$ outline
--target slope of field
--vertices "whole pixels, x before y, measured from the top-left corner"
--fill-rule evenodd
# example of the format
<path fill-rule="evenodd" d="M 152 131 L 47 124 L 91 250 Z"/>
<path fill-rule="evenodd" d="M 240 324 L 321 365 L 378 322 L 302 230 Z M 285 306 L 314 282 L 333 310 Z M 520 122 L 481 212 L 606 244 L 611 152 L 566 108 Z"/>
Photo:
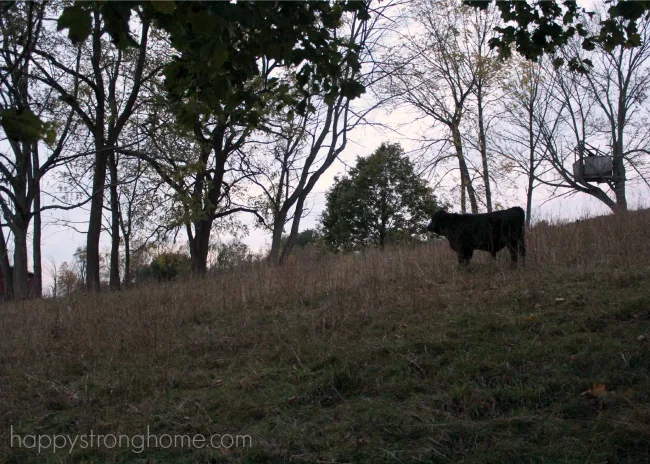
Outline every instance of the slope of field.
<path fill-rule="evenodd" d="M 0 308 L 0 462 L 284 463 L 289 462 L 384 463 L 648 463 L 650 447 L 650 214 L 644 210 L 620 218 L 606 217 L 566 225 L 534 228 L 528 234 L 528 267 L 511 270 L 505 250 L 494 264 L 486 253 L 477 252 L 469 270 L 459 271 L 447 242 L 352 256 L 304 257 L 279 270 L 260 266 L 202 280 L 141 288 L 119 293 L 10 304 Z M 143 434 L 149 426 L 150 434 L 235 434 L 251 436 L 252 448 L 149 447 L 140 451 L 123 447 L 46 451 L 16 446 L 17 435 Z"/>

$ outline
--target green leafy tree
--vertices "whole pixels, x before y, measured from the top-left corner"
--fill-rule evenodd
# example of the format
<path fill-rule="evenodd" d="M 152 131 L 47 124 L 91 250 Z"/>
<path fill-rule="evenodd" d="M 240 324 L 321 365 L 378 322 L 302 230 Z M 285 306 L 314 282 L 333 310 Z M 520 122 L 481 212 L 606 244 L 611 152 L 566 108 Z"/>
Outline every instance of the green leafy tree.
<path fill-rule="evenodd" d="M 176 252 L 163 252 L 154 258 L 151 262 L 149 266 L 144 266 L 138 269 L 137 274 L 137 280 L 141 281 L 145 280 L 154 279 L 158 281 L 165 281 L 174 280 L 177 276 L 189 274 L 190 268 L 190 262 L 189 257 L 182 253 Z"/>
<path fill-rule="evenodd" d="M 169 33 L 170 44 L 178 53 L 165 68 L 165 92 L 164 111 L 151 112 L 154 127 L 161 126 L 165 116 L 192 145 L 191 180 L 175 179 L 179 167 L 176 159 L 136 150 L 120 149 L 122 153 L 147 161 L 183 201 L 193 273 L 205 273 L 212 231 L 217 220 L 238 212 L 256 213 L 258 211 L 236 205 L 236 183 L 246 176 L 232 176 L 238 167 L 232 165 L 255 131 L 268 127 L 267 120 L 271 112 L 285 110 L 288 118 L 316 112 L 312 97 L 316 96 L 332 108 L 326 117 L 331 131 L 339 134 L 338 117 L 349 110 L 336 102 L 354 100 L 366 90 L 359 79 L 361 46 L 337 34 L 344 22 L 352 20 L 361 29 L 370 16 L 366 2 L 335 1 L 331 2 L 219 2 L 170 3 L 163 6 L 155 2 L 133 2 L 143 18 Z M 111 16 L 115 22 L 106 28 L 118 43 L 128 44 L 128 9 L 103 2 L 101 6 L 105 18 Z M 59 27 L 68 29 L 71 40 L 79 40 L 89 33 L 77 24 L 88 15 L 86 2 L 74 2 L 59 20 Z M 300 213 L 305 197 L 317 179 L 310 170 L 302 180 L 300 198 L 294 198 Z M 148 134 L 154 150 L 159 152 L 160 136 L 156 132 Z M 317 158 L 318 149 L 308 159 Z M 331 159 L 339 153 L 333 148 Z M 168 165 L 176 168 L 170 174 Z"/>
<path fill-rule="evenodd" d="M 79 285 L 80 281 L 79 275 L 75 272 L 67 262 L 63 262 L 59 268 L 57 277 L 58 285 L 61 289 L 60 291 L 63 296 L 69 296 L 76 290 Z"/>
<path fill-rule="evenodd" d="M 235 89 L 251 75 L 259 72 L 258 51 L 267 47 L 273 58 L 299 64 L 308 56 L 311 63 L 301 68 L 301 86 L 312 82 L 330 89 L 339 86 L 346 91 L 357 92 L 355 84 L 350 82 L 336 83 L 329 76 L 336 57 L 321 47 L 328 44 L 331 35 L 319 28 L 320 24 L 328 28 L 336 25 L 345 11 L 366 9 L 366 2 L 209 2 L 192 2 L 191 8 L 182 2 L 168 1 L 96 2 L 76 1 L 65 9 L 59 20 L 59 29 L 67 29 L 72 41 L 83 41 L 91 32 L 91 13 L 95 5 L 100 5 L 107 19 L 105 29 L 119 47 L 135 43 L 128 25 L 133 9 L 140 9 L 145 17 L 156 20 L 160 27 L 169 33 L 171 44 L 182 54 L 169 70 L 169 86 L 182 92 L 197 93 L 204 102 L 222 98 L 229 89 Z M 500 0 L 496 2 L 505 24 L 495 29 L 500 34 L 490 42 L 504 56 L 509 56 L 513 48 L 531 60 L 567 44 L 571 37 L 581 36 L 584 49 L 593 49 L 598 42 L 612 51 L 616 46 L 634 47 L 640 45 L 639 22 L 650 19 L 650 1 L 612 1 L 597 33 L 590 35 L 581 22 L 584 15 L 591 13 L 573 0 L 549 1 Z M 464 0 L 465 4 L 485 9 L 493 2 L 482 0 Z M 232 98 L 246 98 L 246 92 L 240 92 Z M 256 118 L 255 111 L 249 117 Z"/>
<path fill-rule="evenodd" d="M 549 1 L 545 0 L 524 1 L 516 0 L 500 0 L 495 2 L 505 24 L 495 28 L 499 36 L 490 41 L 491 46 L 498 49 L 501 57 L 510 57 L 513 48 L 528 59 L 536 60 L 544 54 L 552 53 L 556 50 L 568 44 L 570 39 L 578 35 L 582 41 L 582 48 L 593 51 L 598 43 L 611 52 L 617 47 L 632 48 L 639 46 L 642 42 L 638 24 L 650 20 L 650 1 L 645 0 L 635 1 L 614 1 L 608 2 L 607 14 L 602 19 L 596 31 L 588 31 L 583 22 L 584 17 L 593 15 L 574 0 Z M 572 59 L 568 63 L 573 69 L 585 71 L 592 63 Z M 491 1 L 479 0 L 464 0 L 465 4 L 484 9 L 490 5 Z"/>
<path fill-rule="evenodd" d="M 165 69 L 165 86 L 176 102 L 178 114 L 192 124 L 196 110 L 219 117 L 230 116 L 247 125 L 256 126 L 264 111 L 264 99 L 250 83 L 253 78 L 263 78 L 265 88 L 269 94 L 281 95 L 281 103 L 297 103 L 297 112 L 306 112 L 309 94 L 327 94 L 332 101 L 341 93 L 353 97 L 364 92 L 363 86 L 341 74 L 344 56 L 339 49 L 346 42 L 334 33 L 347 12 L 361 12 L 360 21 L 368 19 L 367 2 L 338 0 L 331 2 L 186 2 L 164 1 L 100 2 L 76 1 L 64 9 L 58 21 L 58 29 L 68 29 L 68 35 L 74 43 L 84 41 L 92 32 L 92 15 L 99 11 L 104 19 L 104 28 L 119 49 L 136 44 L 129 23 L 134 9 L 144 21 L 154 21 L 156 26 L 169 34 L 169 41 L 178 54 Z M 289 85 L 276 77 L 269 77 L 269 67 L 277 68 L 281 66 L 295 66 L 297 85 L 301 92 L 297 101 L 289 92 Z M 360 69 L 358 56 L 353 54 L 344 58 Z"/>
<path fill-rule="evenodd" d="M 297 233 L 294 247 L 300 249 L 315 245 L 322 239 L 322 235 L 320 231 L 316 229 L 306 229 Z M 289 236 L 284 235 L 281 241 L 283 245 L 287 242 Z"/>
<path fill-rule="evenodd" d="M 14 270 L 8 270 L 7 243 L 2 244 L 0 267 L 5 275 L 9 276 L 5 288 L 16 298 L 42 295 L 41 237 L 41 213 L 46 210 L 57 209 L 70 209 L 71 205 L 62 205 L 55 201 L 45 205 L 41 205 L 41 184 L 44 177 L 65 162 L 64 147 L 74 127 L 72 113 L 59 110 L 59 104 L 38 86 L 33 76 L 33 64 L 35 49 L 43 40 L 46 18 L 46 2 L 0 2 L 0 141 L 2 148 L 0 167 L 0 213 L 2 225 L 8 228 L 13 236 Z M 28 231 L 31 227 L 34 277 L 33 283 L 29 284 L 28 261 Z"/>
<path fill-rule="evenodd" d="M 388 242 L 408 239 L 412 234 L 421 232 L 433 213 L 441 207 L 424 179 L 417 175 L 412 164 L 399 144 L 382 144 L 373 154 L 365 158 L 358 158 L 356 167 L 351 170 L 348 176 L 335 179 L 335 184 L 328 192 L 326 209 L 321 218 L 323 233 L 323 239 L 333 250 L 351 249 L 375 245 L 382 247 Z"/>
<path fill-rule="evenodd" d="M 236 240 L 229 243 L 221 243 L 216 246 L 217 257 L 216 262 L 216 268 L 222 270 L 231 269 L 245 263 L 249 263 L 253 260 L 253 256 L 248 246 L 240 241 Z"/>
<path fill-rule="evenodd" d="M 91 136 L 93 152 L 81 157 L 75 167 L 85 169 L 90 164 L 92 175 L 92 187 L 90 188 L 88 230 L 86 235 L 87 261 L 86 284 L 90 290 L 99 290 L 100 278 L 100 239 L 103 228 L 105 196 L 109 198 L 111 247 L 110 268 L 110 287 L 118 290 L 120 286 L 119 263 L 120 235 L 119 212 L 119 166 L 115 146 L 124 139 L 130 121 L 140 113 L 145 91 L 162 70 L 162 63 L 167 56 L 158 44 L 157 31 L 153 31 L 149 19 L 137 8 L 132 25 L 138 40 L 132 40 L 133 47 L 127 50 L 111 43 L 115 20 L 113 7 L 105 7 L 99 2 L 84 2 L 84 15 L 71 15 L 68 3 L 54 2 L 48 5 L 48 15 L 61 14 L 59 25 L 69 23 L 71 33 L 81 20 L 86 27 L 87 36 L 73 44 L 49 27 L 44 29 L 44 38 L 33 52 L 34 76 L 58 101 L 72 110 L 80 126 L 73 134 L 73 140 L 80 141 L 83 126 Z"/>

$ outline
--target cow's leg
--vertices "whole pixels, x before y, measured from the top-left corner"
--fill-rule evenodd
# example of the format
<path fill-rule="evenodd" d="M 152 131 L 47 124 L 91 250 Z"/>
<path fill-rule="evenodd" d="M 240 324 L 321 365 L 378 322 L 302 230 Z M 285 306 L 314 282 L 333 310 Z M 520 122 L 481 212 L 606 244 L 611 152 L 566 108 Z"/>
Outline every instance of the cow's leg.
<path fill-rule="evenodd" d="M 473 254 L 473 250 L 472 249 L 464 248 L 460 248 L 458 251 L 458 256 L 459 266 L 461 267 L 465 267 L 469 265 L 471 259 Z"/>
<path fill-rule="evenodd" d="M 518 241 L 518 252 L 521 257 L 522 263 L 525 267 L 526 261 L 526 250 L 524 241 L 523 239 Z"/>
<path fill-rule="evenodd" d="M 518 259 L 518 248 L 517 244 L 510 243 L 509 245 L 508 243 L 508 249 L 510 253 L 511 257 L 512 265 L 513 267 L 516 266 Z"/>
<path fill-rule="evenodd" d="M 492 258 L 496 261 L 497 257 L 497 253 L 502 247 L 501 238 L 499 234 L 495 232 L 492 232 L 491 234 L 490 249 L 488 250 L 491 254 Z"/>

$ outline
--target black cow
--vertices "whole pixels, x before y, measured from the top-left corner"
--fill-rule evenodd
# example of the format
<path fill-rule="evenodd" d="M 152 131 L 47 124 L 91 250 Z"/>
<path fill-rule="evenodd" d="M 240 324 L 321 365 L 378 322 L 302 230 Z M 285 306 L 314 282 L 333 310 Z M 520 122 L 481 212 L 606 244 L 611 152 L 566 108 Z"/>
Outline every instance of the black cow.
<path fill-rule="evenodd" d="M 498 251 L 506 247 L 510 250 L 513 264 L 516 264 L 519 254 L 525 264 L 525 253 L 526 255 L 524 240 L 525 211 L 519 207 L 514 207 L 505 210 L 482 214 L 458 214 L 441 211 L 434 214 L 427 230 L 446 237 L 452 249 L 457 252 L 459 265 L 468 265 L 475 249 L 489 251 L 495 259 Z"/>

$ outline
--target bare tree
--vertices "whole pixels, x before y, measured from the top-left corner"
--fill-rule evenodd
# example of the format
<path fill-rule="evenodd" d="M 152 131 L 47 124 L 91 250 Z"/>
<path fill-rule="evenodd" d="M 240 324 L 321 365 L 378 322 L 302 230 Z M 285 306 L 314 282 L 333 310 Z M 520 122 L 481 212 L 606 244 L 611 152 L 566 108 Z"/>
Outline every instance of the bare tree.
<path fill-rule="evenodd" d="M 7 246 L 8 242 L 5 236 L 3 228 L 6 224 L 0 224 L 0 271 L 2 272 L 4 288 L 4 292 L 2 296 L 5 300 L 9 300 L 13 299 L 13 270 L 9 261 L 9 251 Z"/>
<path fill-rule="evenodd" d="M 639 47 L 629 48 L 621 46 L 611 49 L 602 44 L 598 44 L 592 59 L 593 66 L 585 76 L 589 88 L 593 94 L 606 121 L 601 132 L 608 140 L 613 158 L 613 178 L 609 186 L 613 192 L 616 203 L 615 211 L 627 211 L 626 186 L 626 162 L 639 176 L 644 177 L 640 164 L 650 152 L 649 130 L 645 118 L 639 118 L 640 108 L 646 97 L 650 80 L 650 21 L 646 19 L 639 25 Z M 605 17 L 604 10 L 609 6 L 602 2 L 594 20 L 593 26 Z"/>
<path fill-rule="evenodd" d="M 442 129 L 446 133 L 441 139 L 440 155 L 433 160 L 433 166 L 450 158 L 444 153 L 451 146 L 460 171 L 461 210 L 466 213 L 466 195 L 468 196 L 472 213 L 478 212 L 477 194 L 468 165 L 461 129 L 464 118 L 468 112 L 469 102 L 476 91 L 479 63 L 471 36 L 474 32 L 470 24 L 470 18 L 475 12 L 454 0 L 418 0 L 412 7 L 413 21 L 392 55 L 390 77 L 387 91 L 396 98 L 397 102 L 416 109 L 421 115 L 434 120 L 433 129 Z"/>
<path fill-rule="evenodd" d="M 557 137 L 559 118 L 553 119 L 553 105 L 554 79 L 551 71 L 544 69 L 542 64 L 533 62 L 520 58 L 512 58 L 510 75 L 503 81 L 503 97 L 499 106 L 501 114 L 498 121 L 498 128 L 492 139 L 496 151 L 502 159 L 501 170 L 508 173 L 513 173 L 517 176 L 526 176 L 526 224 L 530 225 L 532 217 L 533 192 L 539 183 L 538 179 L 546 174 L 544 162 L 546 155 L 543 131 L 553 139 Z"/>
<path fill-rule="evenodd" d="M 72 266 L 76 274 L 78 275 L 81 282 L 85 282 L 87 274 L 87 255 L 85 247 L 78 247 L 75 251 L 73 255 L 74 260 Z"/>
<path fill-rule="evenodd" d="M 87 240 L 87 265 L 86 286 L 92 290 L 99 290 L 100 257 L 99 242 L 101 233 L 107 170 L 110 166 L 109 195 L 112 215 L 111 230 L 112 235 L 110 284 L 112 288 L 119 288 L 119 227 L 117 181 L 117 167 L 115 161 L 114 151 L 123 129 L 139 104 L 138 96 L 143 84 L 159 73 L 161 66 L 151 65 L 149 60 L 156 60 L 156 55 L 149 52 L 149 20 L 140 19 L 139 42 L 135 52 L 118 49 L 110 41 L 105 29 L 100 9 L 96 8 L 92 14 L 91 33 L 89 39 L 77 46 L 70 43 L 68 39 L 55 32 L 50 36 L 48 46 L 35 50 L 35 64 L 38 69 L 38 79 L 57 93 L 63 101 L 70 105 L 92 136 L 94 161 Z M 77 96 L 71 89 L 73 81 L 78 81 L 82 89 Z"/>
<path fill-rule="evenodd" d="M 271 121 L 265 131 L 266 137 L 256 143 L 249 144 L 246 150 L 242 150 L 241 166 L 242 172 L 247 174 L 259 194 L 253 198 L 251 207 L 259 211 L 264 225 L 273 233 L 269 260 L 274 263 L 284 263 L 295 245 L 301 221 L 307 208 L 306 202 L 315 185 L 347 146 L 349 134 L 354 128 L 367 123 L 370 113 L 384 103 L 381 97 L 366 105 L 343 92 L 334 98 L 324 95 L 312 97 L 307 104 L 315 109 L 302 116 L 284 112 Z M 336 33 L 360 50 L 361 68 L 344 57 L 342 79 L 359 81 L 366 89 L 371 89 L 384 77 L 373 55 L 383 45 L 382 36 L 391 25 L 387 18 L 389 10 L 395 7 L 394 1 L 370 9 L 371 19 L 366 21 L 354 14 Z M 291 224 L 289 233 L 283 242 L 282 238 L 287 224 Z"/>
<path fill-rule="evenodd" d="M 580 192 L 589 194 L 602 201 L 609 207 L 614 207 L 615 203 L 604 190 L 583 180 L 574 178 L 572 165 L 576 158 L 586 155 L 584 148 L 587 141 L 595 142 L 598 136 L 598 108 L 592 94 L 585 87 L 585 76 L 564 68 L 551 71 L 555 81 L 555 91 L 552 97 L 553 103 L 553 111 L 552 116 L 545 120 L 537 120 L 542 136 L 543 148 L 545 159 L 552 169 L 548 170 L 546 176 L 536 176 L 542 183 L 552 188 L 552 196 L 556 196 L 560 192 L 565 195 Z"/>
<path fill-rule="evenodd" d="M 494 37 L 494 28 L 500 24 L 500 17 L 496 8 L 491 4 L 484 10 L 477 9 L 467 12 L 469 27 L 464 39 L 469 41 L 473 52 L 472 65 L 475 69 L 475 79 L 474 94 L 476 110 L 477 141 L 476 146 L 480 154 L 483 185 L 485 193 L 485 205 L 488 212 L 492 212 L 492 192 L 488 148 L 490 121 L 495 118 L 490 117 L 490 108 L 495 106 L 495 100 L 499 98 L 498 92 L 500 83 L 503 78 L 503 63 L 498 59 L 497 52 L 489 46 L 490 39 Z"/>
<path fill-rule="evenodd" d="M 78 285 L 83 283 L 80 279 L 79 275 L 73 270 L 67 262 L 63 262 L 58 269 L 58 276 L 57 281 L 61 291 L 58 293 L 64 296 L 70 296 L 76 289 Z"/>
<path fill-rule="evenodd" d="M 153 171 L 147 163 L 138 158 L 127 158 L 121 161 L 119 189 L 119 222 L 122 240 L 123 258 L 123 282 L 126 287 L 132 282 L 134 277 L 132 265 L 132 258 L 151 245 L 152 241 L 159 241 L 163 236 L 160 222 L 164 219 L 160 213 L 165 207 L 166 198 L 162 192 L 163 182 Z M 116 157 L 121 156 L 116 152 Z"/>
<path fill-rule="evenodd" d="M 267 126 L 268 117 L 282 101 L 282 96 L 271 95 L 266 82 L 279 78 L 287 89 L 299 80 L 300 75 L 313 68 L 300 63 L 299 71 L 283 61 L 264 56 L 259 59 L 261 75 L 251 80 L 246 87 L 246 91 L 255 94 L 253 106 L 263 103 L 259 120 L 252 121 L 249 116 L 251 102 L 244 101 L 237 105 L 216 105 L 211 109 L 196 103 L 172 114 L 168 107 L 152 107 L 150 120 L 146 126 L 148 146 L 143 150 L 123 149 L 122 153 L 145 160 L 173 191 L 175 204 L 179 205 L 176 224 L 183 224 L 188 238 L 193 272 L 199 274 L 206 272 L 214 225 L 236 213 L 246 212 L 256 215 L 261 222 L 265 221 L 255 207 L 245 204 L 245 181 L 255 175 L 247 167 L 245 146 L 250 143 L 254 133 L 274 130 Z M 353 40 L 348 42 L 338 35 L 339 31 L 332 27 L 331 36 L 337 48 L 335 55 L 342 69 L 332 73 L 332 82 L 321 90 L 315 81 L 308 92 L 300 87 L 302 103 L 288 105 L 285 115 L 291 120 L 298 113 L 317 113 L 322 125 L 314 139 L 314 149 L 305 157 L 305 168 L 290 199 L 287 209 L 294 207 L 292 238 L 296 235 L 306 198 L 320 176 L 331 164 L 345 146 L 347 139 L 348 118 L 353 114 L 348 103 L 361 92 L 362 86 L 356 79 L 362 65 L 359 61 L 357 37 L 367 31 L 367 12 L 359 13 L 349 12 L 343 15 L 351 31 Z M 291 238 L 287 254 L 293 242 Z"/>
<path fill-rule="evenodd" d="M 280 114 L 278 124 L 270 124 L 273 130 L 268 139 L 249 144 L 241 156 L 241 171 L 250 173 L 250 180 L 253 186 L 248 202 L 261 216 L 260 223 L 273 234 L 269 258 L 271 262 L 278 263 L 281 251 L 281 242 L 286 224 L 294 218 L 289 212 L 296 202 L 296 198 L 290 198 L 299 182 L 307 156 L 305 150 L 308 143 L 307 122 L 316 115 L 311 113 L 302 117 L 288 118 L 286 114 Z"/>
<path fill-rule="evenodd" d="M 238 212 L 256 212 L 237 203 L 237 194 L 243 178 L 232 170 L 233 154 L 243 146 L 251 132 L 250 128 L 238 122 L 236 115 L 226 115 L 222 118 L 202 118 L 200 113 L 192 113 L 192 129 L 178 122 L 176 116 L 170 113 L 164 105 L 150 106 L 149 122 L 141 127 L 146 140 L 141 148 L 120 148 L 119 153 L 145 161 L 171 190 L 170 215 L 168 227 L 173 230 L 183 226 L 188 238 L 193 272 L 199 274 L 206 273 L 210 239 L 215 222 Z"/>
<path fill-rule="evenodd" d="M 577 42 L 572 42 L 562 50 L 562 57 L 566 60 L 574 59 L 587 68 L 589 72 L 577 74 L 562 68 L 554 72 L 555 79 L 557 116 L 561 125 L 561 136 L 554 137 L 550 128 L 545 125 L 544 138 L 547 150 L 547 158 L 554 169 L 554 176 L 541 179 L 546 184 L 570 194 L 578 192 L 586 193 L 600 200 L 614 212 L 627 211 L 626 184 L 636 176 L 649 186 L 647 157 L 650 153 L 650 133 L 644 108 L 650 77 L 650 20 L 639 23 L 639 46 L 631 48 L 621 46 L 611 49 L 599 44 L 592 52 L 585 52 Z M 612 156 L 613 166 L 611 178 L 603 178 L 604 188 L 574 177 L 571 165 L 575 159 L 584 157 L 590 150 L 589 146 Z M 600 17 L 598 13 L 585 27 L 597 28 Z"/>
<path fill-rule="evenodd" d="M 32 63 L 37 48 L 43 41 L 43 26 L 46 3 L 26 2 L 12 4 L 0 19 L 0 30 L 2 37 L 0 48 L 1 69 L 0 100 L 3 116 L 2 120 L 3 138 L 9 146 L 9 151 L 0 154 L 0 211 L 14 237 L 13 295 L 20 299 L 29 295 L 40 297 L 42 292 L 41 247 L 41 212 L 50 209 L 69 209 L 78 205 L 68 206 L 57 204 L 41 205 L 41 181 L 47 173 L 69 160 L 64 149 L 69 135 L 75 124 L 73 111 L 61 111 L 60 104 L 49 94 L 39 89 L 32 73 Z M 33 218 L 33 251 L 35 280 L 30 290 L 28 282 L 27 234 Z M 42 163 L 39 154 L 44 148 L 47 153 Z M 78 88 L 74 85 L 73 95 Z"/>

